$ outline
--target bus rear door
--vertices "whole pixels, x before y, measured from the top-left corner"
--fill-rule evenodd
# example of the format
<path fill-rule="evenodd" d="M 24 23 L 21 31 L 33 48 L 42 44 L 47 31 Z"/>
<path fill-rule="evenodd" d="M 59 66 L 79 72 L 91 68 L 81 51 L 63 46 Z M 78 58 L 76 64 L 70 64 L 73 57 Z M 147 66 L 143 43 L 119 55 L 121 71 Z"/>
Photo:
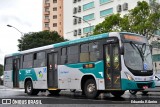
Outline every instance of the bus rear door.
<path fill-rule="evenodd" d="M 105 86 L 106 90 L 119 90 L 121 89 L 120 78 L 120 56 L 119 47 L 118 43 L 111 43 L 104 46 L 104 56 L 105 72 Z"/>

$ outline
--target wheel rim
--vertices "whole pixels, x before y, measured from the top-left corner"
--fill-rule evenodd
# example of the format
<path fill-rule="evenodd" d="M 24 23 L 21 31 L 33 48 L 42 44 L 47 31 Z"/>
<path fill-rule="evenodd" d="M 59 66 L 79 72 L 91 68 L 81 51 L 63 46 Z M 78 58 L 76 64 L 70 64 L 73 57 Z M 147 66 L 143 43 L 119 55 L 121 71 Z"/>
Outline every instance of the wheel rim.
<path fill-rule="evenodd" d="M 31 84 L 28 84 L 27 87 L 27 92 L 31 92 Z"/>
<path fill-rule="evenodd" d="M 89 93 L 93 93 L 94 92 L 96 88 L 94 84 L 90 84 L 87 86 L 87 90 Z"/>

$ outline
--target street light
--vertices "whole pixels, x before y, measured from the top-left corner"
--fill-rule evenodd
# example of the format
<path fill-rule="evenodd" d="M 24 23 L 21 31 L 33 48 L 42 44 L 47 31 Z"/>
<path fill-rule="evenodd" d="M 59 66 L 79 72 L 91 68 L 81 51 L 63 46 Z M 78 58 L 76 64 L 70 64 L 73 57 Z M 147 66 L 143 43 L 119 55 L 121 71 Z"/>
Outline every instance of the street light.
<path fill-rule="evenodd" d="M 6 25 L 9 27 L 11 27 L 15 29 L 19 32 L 21 33 L 21 37 L 23 37 L 23 33 L 18 29 L 15 27 L 11 25 Z M 22 42 L 21 44 L 20 51 L 22 51 Z"/>
<path fill-rule="evenodd" d="M 90 29 L 89 33 L 91 34 L 91 23 L 90 23 L 82 18 L 77 16 L 72 16 L 75 18 L 80 18 L 81 19 L 88 24 Z"/>

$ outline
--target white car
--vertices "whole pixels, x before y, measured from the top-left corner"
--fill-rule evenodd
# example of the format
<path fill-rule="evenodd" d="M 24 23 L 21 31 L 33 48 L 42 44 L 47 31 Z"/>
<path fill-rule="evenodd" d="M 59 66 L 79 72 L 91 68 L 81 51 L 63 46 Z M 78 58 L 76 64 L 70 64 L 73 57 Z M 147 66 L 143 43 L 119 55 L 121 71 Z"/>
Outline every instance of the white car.
<path fill-rule="evenodd" d="M 155 74 L 154 78 L 155 82 L 155 86 L 158 87 L 160 87 L 160 74 Z"/>

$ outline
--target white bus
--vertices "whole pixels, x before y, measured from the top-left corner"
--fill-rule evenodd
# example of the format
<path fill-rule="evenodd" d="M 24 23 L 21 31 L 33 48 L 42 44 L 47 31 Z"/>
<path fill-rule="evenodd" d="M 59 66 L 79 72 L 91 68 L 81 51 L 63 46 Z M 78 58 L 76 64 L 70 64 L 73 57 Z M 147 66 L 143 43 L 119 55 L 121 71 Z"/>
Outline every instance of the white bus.
<path fill-rule="evenodd" d="M 5 56 L 4 79 L 4 84 L 6 87 L 17 88 L 24 88 L 26 93 L 29 95 L 37 95 L 39 91 L 44 90 L 48 90 L 52 94 L 58 94 L 62 90 L 70 89 L 73 90 L 82 90 L 82 93 L 86 95 L 88 99 L 89 98 L 96 98 L 100 93 L 105 92 L 109 92 L 116 97 L 123 95 L 126 90 L 142 90 L 147 87 L 150 88 L 154 88 L 155 86 L 153 79 L 153 73 L 151 53 L 149 45 L 147 39 L 144 37 L 134 33 L 122 32 L 110 32 L 79 39 L 50 45 L 32 49 L 27 50 Z"/>

